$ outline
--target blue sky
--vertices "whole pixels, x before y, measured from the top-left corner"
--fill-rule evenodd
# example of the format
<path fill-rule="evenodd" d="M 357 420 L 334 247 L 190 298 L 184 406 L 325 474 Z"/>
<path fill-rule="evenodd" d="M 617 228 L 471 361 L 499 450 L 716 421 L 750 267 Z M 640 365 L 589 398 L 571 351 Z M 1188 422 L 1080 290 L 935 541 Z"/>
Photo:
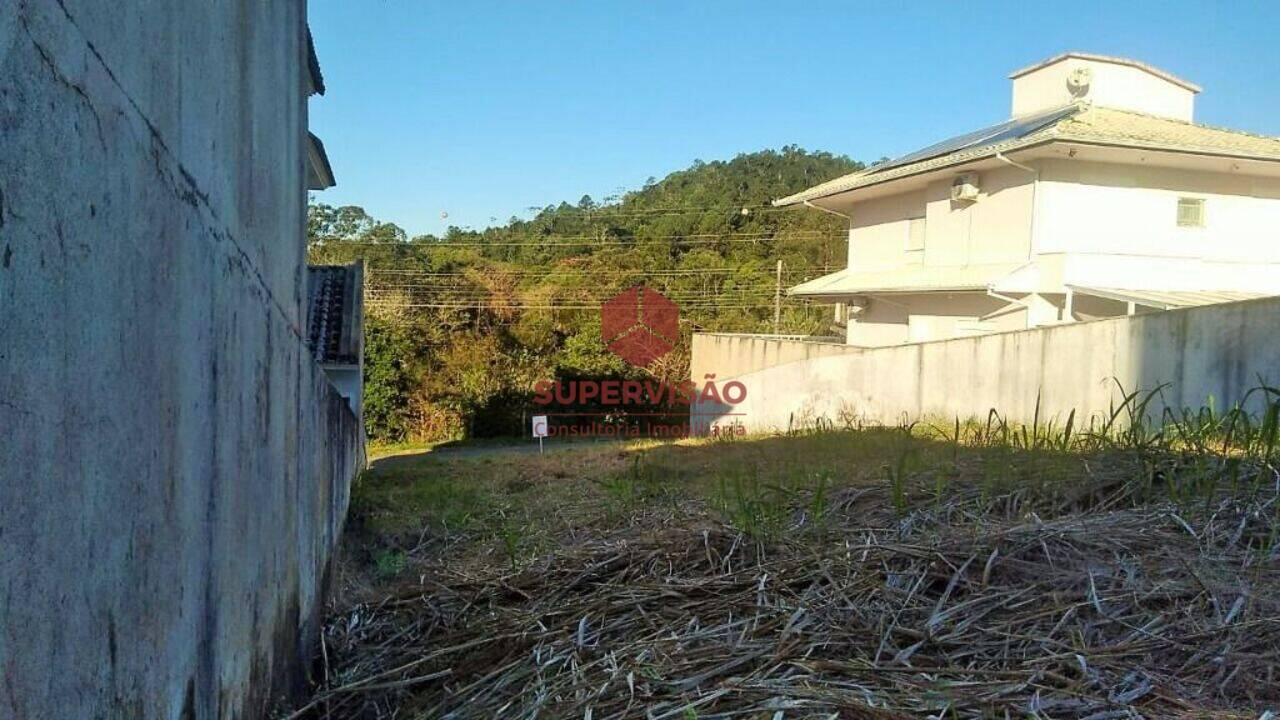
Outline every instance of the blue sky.
<path fill-rule="evenodd" d="M 420 0 L 310 0 L 310 21 L 329 93 L 310 100 L 311 127 L 325 142 L 340 185 L 316 196 L 323 203 L 360 205 L 380 219 L 396 222 L 413 234 L 442 232 L 447 225 L 486 227 L 539 206 L 589 195 L 599 199 L 702 160 L 791 144 L 875 161 L 1002 119 L 1008 114 L 1010 71 L 1068 49 L 1135 57 L 1204 86 L 1197 102 L 1197 121 L 1280 136 L 1280 3 L 1272 2 L 1013 3 L 931 2 L 894 3 L 616 2 L 453 2 Z"/>

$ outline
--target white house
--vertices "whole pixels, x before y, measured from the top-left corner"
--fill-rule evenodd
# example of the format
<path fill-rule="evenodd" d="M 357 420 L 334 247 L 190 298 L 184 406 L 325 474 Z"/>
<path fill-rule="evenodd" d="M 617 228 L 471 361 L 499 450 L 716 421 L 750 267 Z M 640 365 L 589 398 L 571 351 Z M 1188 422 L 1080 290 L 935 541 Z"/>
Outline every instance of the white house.
<path fill-rule="evenodd" d="M 775 206 L 805 205 L 849 218 L 848 269 L 791 288 L 792 296 L 836 303 L 838 319 L 847 322 L 847 344 L 870 347 L 939 339 L 1280 294 L 1280 139 L 1193 123 L 1196 85 L 1135 60 L 1070 52 L 1013 73 L 1011 119 L 775 201 Z"/>

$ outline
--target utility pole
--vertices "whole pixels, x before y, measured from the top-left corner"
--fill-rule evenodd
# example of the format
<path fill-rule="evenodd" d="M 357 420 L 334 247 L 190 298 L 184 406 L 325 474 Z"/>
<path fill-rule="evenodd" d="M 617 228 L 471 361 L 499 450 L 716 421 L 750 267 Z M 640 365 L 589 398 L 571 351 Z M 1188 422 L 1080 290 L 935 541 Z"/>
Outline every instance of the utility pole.
<path fill-rule="evenodd" d="M 775 301 L 774 306 L 774 335 L 780 334 L 780 325 L 782 277 L 782 269 L 783 265 L 782 260 L 778 260 L 776 267 Z"/>

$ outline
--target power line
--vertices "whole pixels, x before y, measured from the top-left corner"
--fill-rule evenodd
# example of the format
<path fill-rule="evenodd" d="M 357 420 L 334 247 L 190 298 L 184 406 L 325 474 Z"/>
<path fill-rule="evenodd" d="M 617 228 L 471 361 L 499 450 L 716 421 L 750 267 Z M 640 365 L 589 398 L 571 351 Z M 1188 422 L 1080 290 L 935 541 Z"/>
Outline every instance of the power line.
<path fill-rule="evenodd" d="M 478 274 L 495 274 L 505 277 L 569 277 L 581 275 L 589 275 L 593 278 L 603 276 L 630 276 L 635 275 L 658 276 L 675 276 L 743 272 L 759 272 L 772 275 L 772 269 L 767 267 L 747 268 L 742 266 L 730 267 L 675 269 L 666 270 L 628 269 L 605 269 L 583 268 L 579 270 L 519 271 L 508 271 L 496 268 L 477 268 L 467 271 L 429 271 L 406 269 L 384 269 L 371 265 L 366 271 L 366 275 L 406 275 L 424 277 L 468 277 Z M 813 266 L 815 267 L 789 268 L 783 271 L 794 275 L 809 271 L 823 272 L 834 270 L 835 266 Z"/>
<path fill-rule="evenodd" d="M 599 287 L 599 283 L 593 283 L 593 288 L 565 286 L 543 286 L 528 288 L 490 288 L 481 286 L 452 283 L 420 283 L 403 282 L 399 283 L 371 283 L 366 286 L 372 291 L 390 291 L 394 290 L 407 291 L 471 292 L 481 294 L 506 293 L 532 293 L 550 291 L 574 292 L 586 289 L 595 289 L 612 294 L 623 288 L 617 290 Z M 704 293 L 737 292 L 757 288 L 766 288 L 772 291 L 773 285 L 761 280 L 756 282 L 729 286 L 723 283 L 690 287 L 669 286 L 653 288 L 665 294 L 674 293 Z M 788 278 L 789 283 L 796 278 Z"/>
<path fill-rule="evenodd" d="M 567 216 L 598 216 L 602 218 L 613 217 L 643 217 L 692 214 L 708 214 L 722 212 L 748 216 L 758 213 L 773 212 L 784 212 L 796 209 L 796 206 L 776 207 L 769 205 L 737 205 L 725 206 L 649 208 L 630 210 L 613 210 L 608 207 L 589 209 L 573 207 L 562 209 L 554 206 L 549 208 L 528 209 L 535 214 L 531 220 L 522 220 L 522 222 L 533 222 L 545 213 L 552 220 Z"/>
<path fill-rule="evenodd" d="M 420 303 L 438 303 L 492 306 L 531 307 L 540 304 L 590 303 L 595 307 L 601 307 L 609 298 L 580 297 L 553 299 L 541 298 L 522 301 L 487 298 L 435 296 L 431 297 L 383 297 L 367 297 L 367 303 L 388 305 Z M 710 297 L 669 298 L 673 303 L 682 306 L 729 304 L 743 302 L 763 302 L 772 301 L 772 297 L 762 294 L 731 296 L 716 298 Z"/>
<path fill-rule="evenodd" d="M 594 283 L 590 286 L 569 287 L 563 286 L 544 286 L 526 289 L 518 288 L 494 288 L 449 284 L 430 284 L 403 283 L 367 285 L 369 291 L 378 292 L 409 291 L 466 293 L 483 295 L 506 294 L 536 294 L 550 292 L 563 292 L 567 293 L 582 292 L 611 296 L 620 290 Z M 711 294 L 749 291 L 757 289 L 773 291 L 773 284 L 761 281 L 756 283 L 733 285 L 721 284 L 697 287 L 682 287 L 652 288 L 659 292 L 679 294 Z"/>
<path fill-rule="evenodd" d="M 522 305 L 528 303 L 567 301 L 592 302 L 598 306 L 610 300 L 610 296 L 571 296 L 559 298 L 538 298 L 514 299 L 486 296 L 422 293 L 424 294 L 373 294 L 366 297 L 369 302 L 393 303 L 406 302 L 467 302 L 476 303 Z M 671 302 L 679 304 L 709 304 L 747 300 L 771 300 L 773 293 L 758 291 L 745 293 L 666 296 Z"/>
<path fill-rule="evenodd" d="M 589 245 L 594 246 L 624 246 L 647 242 L 669 242 L 677 244 L 756 243 L 767 240 L 810 239 L 839 239 L 848 237 L 845 232 L 806 230 L 784 231 L 753 233 L 712 233 L 660 236 L 635 236 L 628 238 L 589 236 L 546 236 L 542 238 L 520 241 L 430 241 L 380 242 L 345 240 L 320 241 L 312 244 L 318 246 L 363 246 L 405 249 L 429 249 L 475 247 L 522 247 L 529 246 L 548 247 Z"/>
<path fill-rule="evenodd" d="M 483 296 L 504 295 L 533 295 L 551 293 L 581 293 L 586 292 L 603 297 L 609 297 L 626 288 L 600 287 L 598 283 L 591 286 L 542 286 L 533 288 L 503 287 L 492 288 L 451 284 L 414 284 L 410 283 L 390 284 L 378 283 L 365 286 L 369 292 L 388 294 L 401 293 L 419 293 L 464 294 Z M 690 287 L 647 286 L 669 297 L 695 295 L 718 295 L 756 291 L 773 293 L 775 284 L 762 281 L 738 285 L 714 284 Z M 796 284 L 800 278 L 784 278 L 784 285 Z"/>
<path fill-rule="evenodd" d="M 537 304 L 558 304 L 563 302 L 592 303 L 597 307 L 616 296 L 608 294 L 572 294 L 555 297 L 533 297 L 523 298 L 498 296 L 483 294 L 427 293 L 383 293 L 371 292 L 364 295 L 366 303 L 403 304 L 418 302 L 440 302 L 490 305 L 531 306 Z M 676 304 L 713 304 L 725 302 L 736 302 L 748 300 L 773 301 L 773 290 L 753 289 L 741 292 L 717 293 L 692 293 L 677 295 L 663 295 Z"/>
<path fill-rule="evenodd" d="M 531 298 L 523 299 L 487 293 L 458 293 L 433 291 L 419 292 L 375 292 L 368 293 L 366 297 L 373 300 L 388 301 L 429 299 L 440 298 L 451 300 L 468 300 L 488 302 L 508 302 L 513 303 L 536 302 L 543 298 Z M 697 301 L 716 301 L 747 297 L 771 298 L 774 293 L 773 289 L 752 288 L 722 292 L 694 292 L 663 295 L 674 302 L 682 300 Z M 589 293 L 573 293 L 566 296 L 571 298 L 585 301 L 604 302 L 615 296 L 610 293 L 593 294 Z"/>
<path fill-rule="evenodd" d="M 477 286 L 405 283 L 368 285 L 368 289 L 373 292 L 426 292 L 461 293 L 482 295 L 509 294 L 536 294 L 550 292 L 574 293 L 587 292 L 608 296 L 616 294 L 620 289 L 601 287 L 598 283 L 588 287 L 545 286 L 525 289 L 519 288 L 489 288 Z M 714 294 L 749 291 L 758 289 L 772 291 L 773 285 L 761 282 L 734 286 L 719 285 L 717 286 L 650 288 L 666 294 Z"/>
<path fill-rule="evenodd" d="M 491 289 L 480 286 L 428 283 L 380 283 L 366 285 L 366 296 L 372 298 L 401 298 L 442 297 L 452 299 L 469 299 L 489 301 L 511 298 L 513 302 L 519 302 L 521 297 L 534 297 L 547 294 L 564 296 L 585 297 L 602 302 L 614 296 L 617 291 L 599 287 L 564 287 L 521 289 Z M 671 301 L 729 299 L 749 296 L 770 297 L 777 293 L 777 284 L 763 282 L 727 287 L 666 287 L 659 291 Z"/>
<path fill-rule="evenodd" d="M 402 308 L 469 309 L 482 310 L 507 310 L 518 311 L 541 310 L 600 310 L 600 304 L 569 305 L 565 304 L 551 305 L 521 305 L 499 306 L 485 306 L 475 303 L 392 303 L 388 302 L 380 303 L 374 302 L 366 307 L 397 309 Z M 703 305 L 681 305 L 681 309 L 764 309 L 773 307 L 772 301 L 752 304 L 726 304 L 710 303 Z"/>

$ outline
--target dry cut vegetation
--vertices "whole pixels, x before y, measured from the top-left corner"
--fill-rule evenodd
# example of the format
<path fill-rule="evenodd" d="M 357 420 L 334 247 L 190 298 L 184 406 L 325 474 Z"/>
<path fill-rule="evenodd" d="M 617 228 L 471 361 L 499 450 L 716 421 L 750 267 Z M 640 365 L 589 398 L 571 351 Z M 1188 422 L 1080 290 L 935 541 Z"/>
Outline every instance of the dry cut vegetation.
<path fill-rule="evenodd" d="M 998 420 L 945 426 L 819 428 L 786 436 L 660 445 L 597 445 L 549 454 L 426 455 L 377 465 L 357 490 L 341 594 L 325 628 L 323 679 L 310 703 L 285 716 L 297 718 L 549 718 L 1266 717 L 1280 705 L 1280 516 L 1275 403 L 1260 416 L 1208 410 L 1166 416 L 1163 423 L 1014 428 Z M 1144 398 L 1131 398 L 1126 410 L 1141 416 Z"/>

